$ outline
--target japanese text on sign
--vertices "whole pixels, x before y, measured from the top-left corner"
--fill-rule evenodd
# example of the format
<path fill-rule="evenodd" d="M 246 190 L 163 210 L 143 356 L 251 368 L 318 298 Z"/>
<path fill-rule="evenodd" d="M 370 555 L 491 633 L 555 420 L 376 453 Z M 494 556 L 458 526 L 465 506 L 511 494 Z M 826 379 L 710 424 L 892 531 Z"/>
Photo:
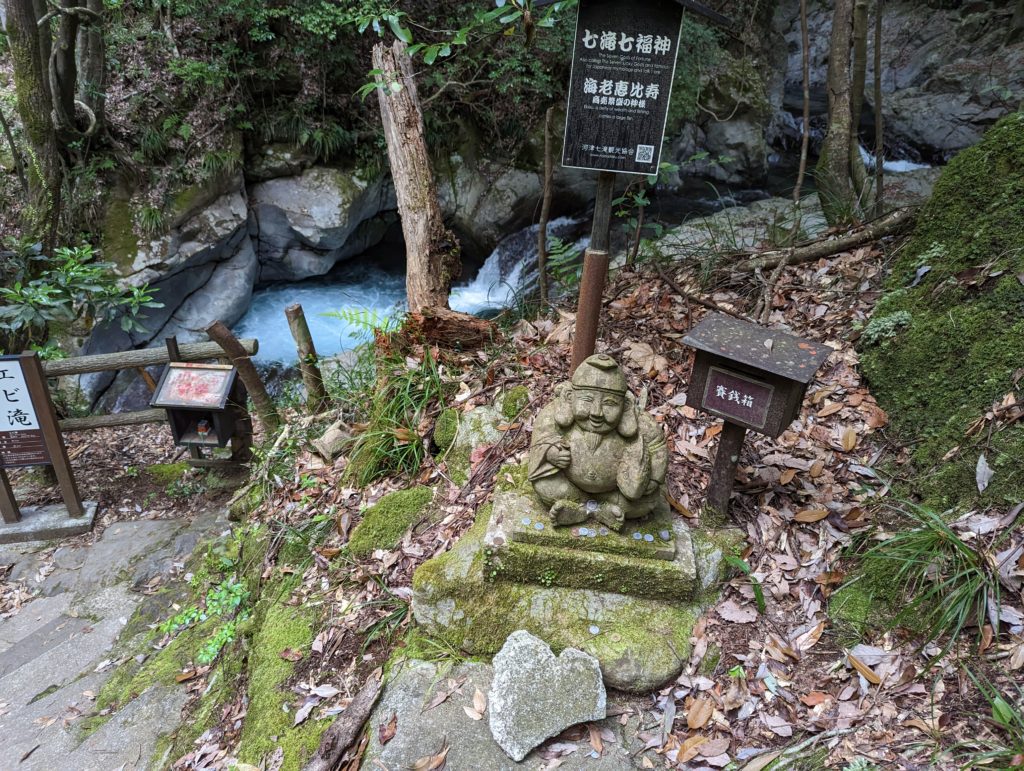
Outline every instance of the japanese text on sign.
<path fill-rule="evenodd" d="M 678 49 L 682 11 L 676 0 L 652 0 L 636 5 L 613 0 L 582 0 L 580 4 L 569 96 L 563 166 L 653 175 L 658 172 Z"/>
<path fill-rule="evenodd" d="M 702 407 L 727 419 L 758 429 L 764 428 L 774 393 L 773 387 L 735 373 L 713 367 L 709 371 Z"/>
<path fill-rule="evenodd" d="M 12 360 L 0 361 L 0 431 L 7 432 L 38 430 L 39 424 L 27 385 L 19 362 Z"/>

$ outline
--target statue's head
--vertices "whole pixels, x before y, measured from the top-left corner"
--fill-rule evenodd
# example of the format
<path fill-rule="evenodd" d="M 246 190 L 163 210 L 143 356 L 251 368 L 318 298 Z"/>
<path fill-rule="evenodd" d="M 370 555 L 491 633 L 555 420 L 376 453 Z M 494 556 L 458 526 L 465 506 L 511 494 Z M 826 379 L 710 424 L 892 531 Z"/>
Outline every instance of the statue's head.
<path fill-rule="evenodd" d="M 571 391 L 565 394 L 566 403 L 558 422 L 565 427 L 574 422 L 583 430 L 591 433 L 606 434 L 616 430 L 627 439 L 636 436 L 638 428 L 635 403 L 628 391 L 625 375 L 614 359 L 606 355 L 596 355 L 589 358 L 578 367 L 571 381 Z"/>

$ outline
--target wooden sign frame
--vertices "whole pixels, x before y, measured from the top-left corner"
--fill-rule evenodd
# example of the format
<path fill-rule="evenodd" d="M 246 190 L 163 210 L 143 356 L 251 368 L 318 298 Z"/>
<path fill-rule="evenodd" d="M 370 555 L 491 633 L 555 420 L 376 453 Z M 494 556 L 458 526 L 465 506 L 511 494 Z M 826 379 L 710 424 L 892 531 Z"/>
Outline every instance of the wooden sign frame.
<path fill-rule="evenodd" d="M 0 458 L 0 513 L 5 524 L 15 524 L 21 521 L 21 513 L 5 469 L 34 465 L 49 465 L 53 467 L 63 499 L 71 519 L 81 519 L 86 514 L 72 470 L 38 353 L 28 352 L 20 355 L 10 356 L 0 356 L 0 373 L 5 373 L 5 367 L 18 366 L 34 415 L 34 423 L 38 425 L 37 430 L 48 460 L 42 463 L 43 454 L 39 453 L 23 462 L 4 463 Z M 7 394 L 0 394 L 6 400 Z"/>

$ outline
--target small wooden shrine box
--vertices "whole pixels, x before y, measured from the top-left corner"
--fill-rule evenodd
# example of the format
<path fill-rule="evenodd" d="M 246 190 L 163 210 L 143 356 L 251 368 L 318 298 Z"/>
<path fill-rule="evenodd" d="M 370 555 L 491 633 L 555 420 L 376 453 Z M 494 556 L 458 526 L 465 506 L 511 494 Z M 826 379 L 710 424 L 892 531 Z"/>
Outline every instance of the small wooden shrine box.
<path fill-rule="evenodd" d="M 240 384 L 236 388 L 237 370 L 232 366 L 172 362 L 166 367 L 150 406 L 166 409 L 175 443 L 180 446 L 197 447 L 224 447 L 238 433 L 239 409 L 244 410 L 245 400 Z"/>
<path fill-rule="evenodd" d="M 799 416 L 807 387 L 817 371 L 833 351 L 827 346 L 723 315 L 715 315 L 705 319 L 684 338 L 683 342 L 697 350 L 690 386 L 688 404 L 739 426 L 776 438 Z"/>

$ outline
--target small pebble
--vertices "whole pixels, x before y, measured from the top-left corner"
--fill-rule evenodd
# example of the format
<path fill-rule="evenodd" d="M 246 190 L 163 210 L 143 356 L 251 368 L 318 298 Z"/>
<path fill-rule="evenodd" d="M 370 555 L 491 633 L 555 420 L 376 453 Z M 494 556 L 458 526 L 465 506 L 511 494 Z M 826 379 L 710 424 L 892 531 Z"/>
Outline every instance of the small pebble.
<path fill-rule="evenodd" d="M 670 540 L 671 536 L 670 532 L 666 530 L 662 530 L 664 531 L 661 531 L 659 535 L 660 535 L 661 539 L 666 541 Z"/>
<path fill-rule="evenodd" d="M 643 534 L 638 532 L 633 533 L 633 539 L 639 541 L 643 539 Z"/>
<path fill-rule="evenodd" d="M 653 535 L 647 533 L 644 537 L 644 541 L 649 543 L 653 543 L 655 539 Z"/>
<path fill-rule="evenodd" d="M 595 625 L 590 625 L 589 630 L 590 634 L 595 635 L 599 634 L 600 633 L 600 629 L 599 627 Z"/>
<path fill-rule="evenodd" d="M 590 753 L 590 757 L 593 759 L 599 759 L 600 757 L 599 753 L 595 750 Z"/>

